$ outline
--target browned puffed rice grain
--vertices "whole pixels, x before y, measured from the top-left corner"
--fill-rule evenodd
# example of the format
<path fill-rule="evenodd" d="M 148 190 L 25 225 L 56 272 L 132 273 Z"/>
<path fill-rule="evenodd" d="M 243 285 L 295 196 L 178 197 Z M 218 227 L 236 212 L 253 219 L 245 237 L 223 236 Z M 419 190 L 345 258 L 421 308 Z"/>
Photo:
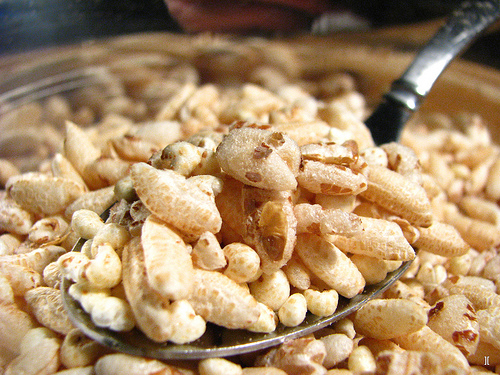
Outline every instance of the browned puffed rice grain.
<path fill-rule="evenodd" d="M 339 294 L 347 298 L 351 298 L 359 293 L 365 287 L 365 280 L 359 271 L 348 257 L 334 245 L 320 237 L 312 234 L 300 234 L 297 238 L 296 250 L 304 264 L 310 269 L 323 281 L 331 288 L 336 290 Z"/>
<path fill-rule="evenodd" d="M 63 306 L 60 290 L 49 287 L 37 287 L 26 292 L 25 298 L 33 313 L 37 320 L 44 326 L 54 331 L 64 335 L 71 331 L 74 327 L 68 316 L 66 311 Z"/>
<path fill-rule="evenodd" d="M 406 177 L 394 171 L 376 165 L 372 165 L 367 168 L 368 186 L 366 190 L 361 192 L 361 196 L 406 219 L 412 224 L 420 226 L 429 226 L 433 220 L 430 202 L 425 191 L 422 187 Z"/>
<path fill-rule="evenodd" d="M 219 164 L 223 170 L 234 178 L 245 184 L 265 189 L 280 190 L 288 190 L 295 189 L 297 185 L 296 177 L 300 161 L 300 153 L 298 145 L 284 133 L 248 126 L 232 129 L 219 145 L 216 154 Z"/>
<path fill-rule="evenodd" d="M 207 271 L 199 269 L 194 269 L 194 287 L 191 296 L 188 300 L 190 302 L 197 314 L 201 315 L 205 320 L 229 328 L 245 328 L 250 326 L 258 320 L 260 312 L 257 301 L 250 293 L 250 292 L 223 274 L 213 271 Z"/>
<path fill-rule="evenodd" d="M 132 167 L 131 174 L 133 183 L 138 195 L 149 210 L 161 219 L 172 225 L 181 231 L 198 236 L 207 231 L 217 233 L 220 229 L 222 220 L 215 204 L 213 197 L 207 195 L 198 187 L 183 176 L 171 170 L 157 170 L 144 163 L 137 163 Z"/>

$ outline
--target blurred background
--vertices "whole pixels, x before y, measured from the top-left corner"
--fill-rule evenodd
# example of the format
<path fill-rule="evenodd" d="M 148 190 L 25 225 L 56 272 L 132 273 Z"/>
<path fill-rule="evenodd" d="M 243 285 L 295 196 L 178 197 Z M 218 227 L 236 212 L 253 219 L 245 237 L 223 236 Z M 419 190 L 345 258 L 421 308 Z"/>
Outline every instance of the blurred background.
<path fill-rule="evenodd" d="M 0 54 L 2 55 L 64 44 L 80 43 L 87 40 L 146 31 L 162 31 L 183 32 L 183 30 L 171 15 L 163 0 L 0 0 Z M 458 0 L 359 0 L 355 1 L 343 0 L 335 0 L 335 5 L 340 9 L 339 13 L 350 17 L 325 17 L 321 20 L 311 17 L 310 22 L 301 30 L 292 29 L 290 33 L 318 32 L 350 35 L 360 33 L 365 36 L 385 38 L 397 44 L 402 48 L 412 48 L 425 41 L 428 35 L 415 29 L 410 32 L 399 32 L 407 29 L 408 25 L 430 23 L 443 17 L 457 5 Z M 500 70 L 500 34 L 498 30 L 489 33 L 478 40 L 465 55 L 467 59 L 493 66 Z M 244 0 L 243 4 L 248 4 L 250 0 Z M 432 29 L 422 27 L 430 33 Z"/>

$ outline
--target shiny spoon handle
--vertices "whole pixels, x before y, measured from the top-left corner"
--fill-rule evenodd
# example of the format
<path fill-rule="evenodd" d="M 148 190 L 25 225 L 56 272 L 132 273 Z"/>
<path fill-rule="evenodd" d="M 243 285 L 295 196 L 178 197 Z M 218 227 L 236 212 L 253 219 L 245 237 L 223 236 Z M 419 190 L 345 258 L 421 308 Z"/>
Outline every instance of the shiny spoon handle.
<path fill-rule="evenodd" d="M 413 113 L 417 110 L 437 79 L 453 59 L 464 51 L 479 35 L 500 17 L 500 0 L 483 0 L 479 1 L 464 1 L 459 8 L 452 13 L 447 21 L 418 53 L 412 63 L 398 80 L 393 82 L 390 90 L 384 97 L 384 101 L 365 122 L 370 129 L 376 144 L 380 144 L 392 141 L 396 141 L 399 137 L 401 129 Z"/>

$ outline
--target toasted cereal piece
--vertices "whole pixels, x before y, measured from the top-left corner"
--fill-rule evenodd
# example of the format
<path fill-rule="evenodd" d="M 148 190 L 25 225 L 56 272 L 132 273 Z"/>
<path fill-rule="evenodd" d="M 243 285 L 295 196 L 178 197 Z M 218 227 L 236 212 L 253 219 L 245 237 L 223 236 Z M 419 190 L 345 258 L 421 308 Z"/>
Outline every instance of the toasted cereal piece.
<path fill-rule="evenodd" d="M 38 287 L 28 291 L 25 295 L 25 299 L 34 315 L 39 322 L 46 327 L 54 331 L 64 335 L 73 329 L 73 325 L 68 316 L 63 306 L 60 290 L 49 287 Z"/>
<path fill-rule="evenodd" d="M 426 228 L 419 228 L 419 237 L 413 244 L 416 248 L 439 255 L 444 256 L 449 258 L 463 255 L 469 251 L 470 247 L 462 238 L 456 228 L 451 225 L 437 221 L 435 221 L 432 225 Z"/>
<path fill-rule="evenodd" d="M 411 224 L 425 227 L 430 225 L 433 220 L 430 201 L 423 187 L 413 182 L 409 179 L 396 172 L 380 166 L 372 165 L 367 168 L 368 188 L 360 194 L 361 196 L 408 220 Z"/>
<path fill-rule="evenodd" d="M 273 120 L 272 116 L 270 116 L 270 121 L 273 127 L 280 132 L 284 132 L 300 146 L 317 142 L 326 139 L 331 128 L 326 122 L 313 119 L 295 119 L 292 121 L 285 121 Z"/>
<path fill-rule="evenodd" d="M 1 235 L 0 236 L 0 254 L 1 256 L 6 255 L 10 255 L 14 254 L 16 250 L 21 244 L 21 239 L 18 235 L 11 233 L 5 233 Z"/>
<path fill-rule="evenodd" d="M 299 257 L 294 254 L 288 262 L 282 269 L 285 273 L 290 284 L 292 286 L 300 290 L 304 290 L 308 289 L 311 285 L 311 281 L 310 272 L 304 264 Z"/>
<path fill-rule="evenodd" d="M 376 368 L 375 358 L 368 347 L 361 345 L 353 349 L 347 361 L 348 369 L 354 373 L 367 373 L 374 372 Z"/>
<path fill-rule="evenodd" d="M 458 207 L 469 216 L 473 218 L 493 224 L 498 226 L 500 223 L 500 209 L 497 204 L 492 201 L 486 199 L 481 197 L 475 196 L 465 196 L 457 203 Z"/>
<path fill-rule="evenodd" d="M 112 288 L 118 285 L 121 282 L 122 266 L 120 258 L 111 245 L 106 243 L 98 246 L 95 255 L 85 267 L 83 277 L 87 281 L 92 285 L 98 288 Z"/>
<path fill-rule="evenodd" d="M 103 348 L 100 344 L 84 335 L 79 329 L 73 328 L 64 338 L 60 350 L 60 357 L 62 365 L 69 369 L 71 368 L 86 367 L 94 364 L 97 358 L 101 355 Z"/>
<path fill-rule="evenodd" d="M 382 352 L 387 350 L 391 351 L 400 352 L 404 352 L 405 350 L 401 348 L 391 340 L 381 340 L 373 338 L 368 337 L 364 337 L 358 341 L 358 345 L 363 345 L 369 348 L 372 353 L 375 357 Z"/>
<path fill-rule="evenodd" d="M 486 195 L 490 200 L 494 201 L 498 201 L 500 198 L 500 180 L 498 176 L 500 175 L 500 158 L 497 158 L 493 163 L 490 168 L 486 184 L 485 191 Z"/>
<path fill-rule="evenodd" d="M 25 334 L 31 329 L 37 326 L 37 322 L 27 313 L 19 309 L 19 307 L 15 304 L 0 302 L 0 346 L 6 350 L 15 354 L 19 354 L 21 352 L 20 345 L 21 347 L 21 342 Z"/>
<path fill-rule="evenodd" d="M 132 162 L 112 157 L 101 157 L 86 166 L 82 176 L 89 189 L 94 190 L 101 189 L 113 185 L 123 178 L 125 178 L 129 173 Z"/>
<path fill-rule="evenodd" d="M 98 148 L 95 147 L 90 138 L 80 127 L 70 121 L 66 121 L 65 125 L 64 148 L 64 155 L 71 163 L 82 177 L 86 168 L 86 167 L 100 157 L 101 153 Z"/>
<path fill-rule="evenodd" d="M 347 298 L 351 298 L 359 293 L 364 289 L 365 281 L 359 271 L 348 257 L 334 245 L 321 237 L 311 234 L 300 234 L 297 238 L 296 250 L 301 259 L 308 268 L 331 288 L 336 290 L 339 294 Z"/>
<path fill-rule="evenodd" d="M 96 375 L 117 375 L 121 374 L 136 375 L 151 375 L 165 373 L 174 373 L 179 371 L 174 366 L 168 365 L 158 360 L 152 359 L 121 353 L 114 353 L 112 354 L 106 354 L 98 359 L 94 367 Z"/>
<path fill-rule="evenodd" d="M 394 142 L 383 144 L 381 147 L 386 153 L 388 158 L 388 167 L 413 181 L 415 183 L 421 185 L 422 181 L 421 167 L 419 159 L 414 150 L 400 143 Z"/>
<path fill-rule="evenodd" d="M 9 195 L 22 207 L 30 212 L 48 215 L 54 215 L 63 213 L 67 206 L 84 193 L 85 189 L 81 185 L 70 179 L 52 176 L 35 172 L 29 172 L 9 179 L 6 188 Z"/>
<path fill-rule="evenodd" d="M 199 166 L 203 159 L 203 155 L 204 149 L 186 141 L 179 141 L 166 146 L 162 151 L 159 160 L 153 166 L 159 169 L 169 169 L 187 177 L 192 175 L 193 171 Z"/>
<path fill-rule="evenodd" d="M 466 357 L 476 351 L 480 336 L 480 322 L 477 317 L 476 312 L 469 300 L 463 295 L 458 294 L 445 297 L 437 301 L 428 312 L 429 319 L 428 326 L 458 348 Z"/>
<path fill-rule="evenodd" d="M 367 186 L 367 181 L 365 175 L 346 166 L 334 164 L 329 164 L 313 160 L 303 160 L 297 179 L 300 186 L 315 194 L 338 195 L 356 195 L 366 190 Z"/>
<path fill-rule="evenodd" d="M 244 203 L 243 194 L 244 184 L 229 176 L 225 175 L 222 176 L 223 186 L 221 193 L 216 196 L 215 200 L 225 227 L 230 227 L 234 232 L 240 236 L 243 236 L 246 232 L 246 215 L 244 211 Z"/>
<path fill-rule="evenodd" d="M 241 243 L 232 243 L 227 245 L 222 249 L 227 260 L 227 266 L 224 271 L 224 274 L 238 283 L 242 283 L 252 281 L 258 274 L 260 263 L 260 259 L 257 253 L 248 245 Z"/>
<path fill-rule="evenodd" d="M 263 355 L 257 358 L 255 366 L 267 366 L 276 367 L 283 370 L 289 374 L 324 374 L 326 371 L 322 364 L 326 356 L 326 351 L 324 343 L 311 337 L 300 338 L 289 340 L 277 347 L 273 348 Z"/>
<path fill-rule="evenodd" d="M 476 350 L 473 354 L 469 355 L 467 359 L 471 365 L 471 370 L 473 367 L 473 365 L 480 366 L 484 369 L 485 358 L 487 358 L 488 363 L 492 366 L 498 367 L 500 364 L 500 355 L 498 349 L 494 346 L 486 342 L 480 341 Z"/>
<path fill-rule="evenodd" d="M 297 219 L 297 232 L 301 233 L 305 232 L 320 235 L 341 234 L 349 237 L 362 231 L 362 221 L 357 215 L 338 209 L 324 209 L 318 204 L 299 203 L 294 206 L 294 214 Z"/>
<path fill-rule="evenodd" d="M 96 326 L 110 329 L 115 331 L 126 332 L 134 328 L 135 324 L 134 316 L 129 304 L 124 300 L 110 295 L 109 289 L 99 289 L 93 288 L 87 284 L 79 283 L 75 283 L 68 289 L 69 295 L 80 303 L 85 311 L 90 315 L 92 320 Z"/>
<path fill-rule="evenodd" d="M 28 233 L 34 222 L 34 216 L 30 211 L 23 208 L 13 199 L 7 195 L 6 191 L 0 191 L 0 231 L 20 235 L 25 235 Z"/>
<path fill-rule="evenodd" d="M 352 139 L 356 139 L 360 149 L 374 146 L 374 142 L 370 131 L 367 127 L 346 104 L 334 99 L 325 105 L 326 106 L 319 111 L 320 118 L 327 122 L 332 128 L 335 128 L 351 134 Z"/>
<path fill-rule="evenodd" d="M 324 210 L 335 209 L 340 209 L 346 212 L 352 212 L 357 205 L 358 204 L 357 199 L 355 195 L 334 195 L 316 194 L 314 198 L 314 203 L 322 206 Z"/>
<path fill-rule="evenodd" d="M 498 288 L 500 284 L 500 255 L 497 254 L 497 255 L 492 258 L 485 266 L 482 271 L 482 277 L 493 281 L 498 291 Z"/>
<path fill-rule="evenodd" d="M 264 366 L 260 367 L 247 367 L 243 368 L 242 373 L 242 375 L 286 375 L 288 374 L 284 371 L 278 368 L 269 366 Z"/>
<path fill-rule="evenodd" d="M 114 203 L 117 199 L 115 195 L 113 186 L 109 186 L 99 189 L 85 192 L 65 208 L 64 216 L 69 220 L 71 219 L 74 212 L 81 209 L 87 209 L 94 212 L 99 213 L 103 212 Z"/>
<path fill-rule="evenodd" d="M 426 292 L 433 290 L 441 285 L 445 281 L 448 276 L 447 272 L 444 266 L 440 264 L 433 265 L 431 262 L 423 262 L 420 266 L 419 270 L 415 276 L 416 280 L 421 284 Z"/>
<path fill-rule="evenodd" d="M 5 187 L 6 184 L 8 179 L 13 176 L 19 175 L 21 173 L 18 167 L 16 166 L 10 161 L 6 159 L 0 159 L 0 187 Z"/>
<path fill-rule="evenodd" d="M 85 270 L 90 262 L 90 258 L 83 252 L 73 252 L 73 251 L 62 255 L 58 258 L 57 263 L 59 267 L 60 272 L 62 276 L 75 282 L 85 281 Z"/>
<path fill-rule="evenodd" d="M 168 340 L 177 344 L 185 344 L 196 340 L 202 336 L 206 329 L 206 322 L 201 316 L 196 314 L 191 305 L 187 300 L 177 300 L 168 306 L 168 309 L 171 314 L 172 323 L 173 330 Z"/>
<path fill-rule="evenodd" d="M 37 248 L 27 253 L 7 255 L 0 258 L 0 265 L 7 264 L 18 265 L 27 267 L 40 274 L 41 274 L 46 266 L 50 263 L 58 259 L 62 254 L 67 253 L 65 249 L 59 246 L 53 245 L 48 245 L 48 246 Z"/>
<path fill-rule="evenodd" d="M 63 370 L 58 371 L 53 374 L 58 375 L 93 375 L 95 374 L 93 366 L 85 366 L 83 367 L 75 367 Z"/>
<path fill-rule="evenodd" d="M 193 264 L 188 250 L 186 245 L 178 233 L 167 224 L 159 219 L 154 215 L 149 215 L 142 228 L 141 238 L 141 242 L 144 253 L 144 260 L 147 272 L 147 276 L 151 287 L 164 297 L 173 300 L 184 299 L 189 297 L 193 288 Z"/>
<path fill-rule="evenodd" d="M 251 325 L 247 327 L 247 330 L 254 332 L 260 332 L 269 333 L 275 331 L 278 323 L 278 316 L 271 308 L 264 304 L 259 302 L 258 304 L 261 311 L 259 317 L 257 321 Z"/>
<path fill-rule="evenodd" d="M 198 365 L 198 370 L 200 375 L 216 375 L 220 374 L 235 375 L 243 375 L 242 367 L 238 364 L 223 358 L 208 358 L 200 361 Z"/>
<path fill-rule="evenodd" d="M 423 326 L 420 330 L 394 338 L 393 341 L 404 349 L 409 350 L 426 351 L 436 353 L 440 358 L 444 366 L 450 365 L 467 371 L 469 367 L 467 360 L 460 350 L 431 329 L 427 326 Z"/>
<path fill-rule="evenodd" d="M 231 103 L 221 111 L 219 117 L 222 122 L 227 123 L 231 123 L 235 121 L 250 121 L 267 122 L 269 119 L 269 113 L 280 109 L 285 106 L 285 101 L 274 93 L 268 90 L 251 83 L 244 83 L 240 90 L 237 91 L 239 95 L 233 103 Z"/>
<path fill-rule="evenodd" d="M 152 340 L 158 342 L 165 342 L 171 337 L 173 330 L 172 315 L 168 308 L 170 302 L 155 291 L 149 283 L 144 262 L 144 254 L 139 237 L 134 237 L 125 245 L 122 256 L 123 268 L 123 283 L 127 299 L 130 305 L 135 317 L 137 325 L 144 334 Z"/>
<path fill-rule="evenodd" d="M 356 335 L 353 322 L 350 318 L 343 318 L 336 322 L 332 325 L 332 329 L 337 333 L 342 333 L 348 336 L 349 338 L 354 339 Z"/>
<path fill-rule="evenodd" d="M 213 233 L 207 231 L 202 234 L 194 246 L 191 255 L 193 264 L 200 268 L 208 270 L 216 270 L 224 268 L 227 264 L 226 258 L 219 242 Z"/>
<path fill-rule="evenodd" d="M 495 291 L 495 286 L 491 281 L 480 277 L 462 276 L 452 276 L 443 282 L 443 286 L 447 289 L 450 294 L 464 294 L 472 304 L 476 311 L 492 308 L 500 306 L 500 296 Z"/>
<path fill-rule="evenodd" d="M 498 349 L 500 349 L 500 322 L 499 317 L 500 307 L 494 307 L 489 309 L 477 311 L 476 315 L 478 320 L 479 332 L 480 340 L 493 346 Z"/>
<path fill-rule="evenodd" d="M 355 165 L 359 157 L 357 148 L 351 149 L 353 148 L 348 147 L 349 143 L 341 144 L 333 142 L 323 142 L 321 143 L 310 143 L 300 147 L 301 155 L 303 160 L 308 160 L 317 161 L 326 164 L 342 165 L 348 167 Z"/>
<path fill-rule="evenodd" d="M 10 284 L 13 292 L 15 296 L 22 296 L 29 290 L 39 286 L 43 286 L 43 281 L 42 276 L 31 268 L 23 265 L 6 262 L 0 262 L 0 274 L 6 277 Z"/>
<path fill-rule="evenodd" d="M 221 228 L 222 220 L 215 204 L 213 197 L 207 195 L 198 187 L 186 180 L 184 176 L 170 170 L 157 170 L 144 163 L 136 163 L 131 170 L 131 177 L 138 195 L 148 209 L 161 219 L 174 226 L 181 231 L 193 235 L 198 236 L 207 231 L 217 233 Z"/>
<path fill-rule="evenodd" d="M 256 300 L 249 292 L 226 276 L 216 271 L 207 271 L 199 269 L 194 269 L 194 288 L 189 301 L 197 314 L 201 315 L 206 320 L 227 328 L 246 328 L 255 323 L 258 319 L 261 311 Z"/>
<path fill-rule="evenodd" d="M 23 338 L 21 345 L 21 351 L 19 356 L 9 363 L 5 370 L 4 374 L 8 375 L 21 374 L 50 374 L 56 372 L 60 365 L 59 352 L 61 341 L 56 335 L 47 328 L 42 327 L 30 329 Z"/>
<path fill-rule="evenodd" d="M 249 284 L 250 292 L 259 302 L 264 304 L 276 312 L 283 305 L 290 295 L 290 285 L 284 272 L 280 269 L 275 272 L 270 274 L 263 273 L 258 279 L 250 283 Z"/>
<path fill-rule="evenodd" d="M 405 351 L 389 350 L 383 350 L 376 357 L 376 372 L 391 375 L 409 375 L 418 373 L 421 374 L 438 374 L 445 373 L 446 364 L 443 366 L 442 361 L 438 354 L 429 352 L 410 350 Z"/>
<path fill-rule="evenodd" d="M 179 111 L 182 106 L 195 91 L 197 86 L 191 82 L 186 83 L 164 104 L 156 116 L 156 121 L 165 121 L 174 120 Z"/>
<path fill-rule="evenodd" d="M 375 284 L 385 279 L 389 270 L 387 266 L 387 261 L 369 256 L 360 254 L 353 254 L 350 258 L 355 265 L 363 276 L 367 285 Z"/>
<path fill-rule="evenodd" d="M 387 153 L 380 147 L 370 147 L 360 150 L 360 154 L 368 165 L 378 165 L 384 167 L 388 167 L 389 163 L 389 159 Z"/>
<path fill-rule="evenodd" d="M 348 358 L 354 348 L 354 344 L 353 340 L 344 334 L 340 333 L 333 333 L 319 338 L 320 342 L 321 340 L 325 346 L 326 351 L 326 355 L 322 365 L 326 368 L 329 369 L 335 366 Z"/>
<path fill-rule="evenodd" d="M 127 228 L 123 226 L 116 223 L 109 222 L 100 227 L 92 239 L 91 244 L 91 251 L 92 257 L 96 256 L 99 246 L 104 245 L 110 246 L 114 250 L 119 254 L 121 249 L 124 245 L 130 238 L 130 234 L 127 229 Z"/>
<path fill-rule="evenodd" d="M 332 315 L 336 311 L 339 297 L 337 292 L 333 289 L 321 291 L 316 290 L 312 289 L 306 289 L 303 293 L 307 303 L 307 309 L 315 315 L 324 317 Z"/>
<path fill-rule="evenodd" d="M 5 304 L 14 304 L 15 300 L 14 297 L 14 293 L 8 279 L 2 275 L 0 275 L 0 303 Z"/>
<path fill-rule="evenodd" d="M 219 177 L 210 175 L 194 175 L 189 178 L 189 182 L 200 189 L 204 193 L 208 196 L 214 199 L 223 189 L 223 182 Z"/>
<path fill-rule="evenodd" d="M 244 242 L 251 246 L 258 254 L 261 260 L 261 267 L 263 272 L 268 273 L 272 273 L 284 266 L 292 256 L 295 241 L 297 221 L 293 212 L 293 194 L 289 191 L 280 191 L 266 190 L 248 186 L 244 186 L 242 193 L 242 204 L 245 215 L 245 222 L 246 226 L 243 235 Z"/>
<path fill-rule="evenodd" d="M 131 134 L 127 134 L 121 137 L 117 137 L 110 140 L 111 144 L 118 155 L 122 159 L 135 162 L 147 162 L 153 153 L 155 153 L 159 149 L 158 145 L 152 142 Z"/>
<path fill-rule="evenodd" d="M 400 260 L 404 261 L 411 260 L 415 257 L 415 252 L 404 236 L 400 226 L 393 222 L 385 220 L 366 217 L 360 217 L 363 230 L 353 236 L 349 237 L 339 235 L 332 238 L 335 245 L 345 252 L 365 255 L 385 260 Z"/>
<path fill-rule="evenodd" d="M 79 237 L 87 239 L 92 239 L 97 233 L 104 225 L 103 219 L 95 212 L 91 210 L 85 209 L 81 209 L 76 211 L 72 214 L 71 223 L 71 228 Z"/>
<path fill-rule="evenodd" d="M 398 299 L 376 299 L 368 302 L 359 310 L 356 313 L 353 321 L 356 332 L 368 337 L 379 339 L 392 339 L 395 337 L 415 332 L 422 328 L 427 322 L 427 315 L 426 310 L 416 303 L 408 300 Z"/>
<path fill-rule="evenodd" d="M 500 244 L 500 233 L 496 225 L 466 216 L 460 212 L 456 206 L 450 204 L 445 207 L 444 216 L 444 221 L 449 224 L 455 227 L 462 237 L 470 246 L 479 251 L 487 250 Z"/>
<path fill-rule="evenodd" d="M 424 293 L 423 288 L 419 289 L 413 288 L 400 280 L 397 280 L 384 292 L 383 297 L 386 298 L 400 298 L 412 301 L 422 306 L 426 310 L 430 309 L 429 303 L 424 300 Z"/>
<path fill-rule="evenodd" d="M 224 138 L 217 148 L 216 156 L 220 166 L 227 173 L 244 184 L 265 189 L 277 190 L 281 191 L 295 189 L 297 185 L 296 177 L 300 162 L 300 151 L 298 145 L 284 133 L 247 126 L 233 128 Z"/>
<path fill-rule="evenodd" d="M 28 236 L 29 241 L 39 244 L 53 243 L 60 243 L 66 234 L 69 227 L 68 222 L 61 216 L 57 215 L 43 218 L 34 223 L 34 224 L 30 229 Z"/>
<path fill-rule="evenodd" d="M 308 308 L 306 300 L 303 294 L 299 293 L 291 294 L 278 310 L 278 315 L 280 322 L 284 325 L 289 327 L 293 327 L 298 325 L 304 321 Z"/>
<path fill-rule="evenodd" d="M 73 180 L 81 185 L 85 187 L 85 183 L 82 177 L 79 173 L 71 163 L 65 156 L 60 153 L 56 153 L 51 161 L 51 171 L 55 177 L 61 177 Z"/>

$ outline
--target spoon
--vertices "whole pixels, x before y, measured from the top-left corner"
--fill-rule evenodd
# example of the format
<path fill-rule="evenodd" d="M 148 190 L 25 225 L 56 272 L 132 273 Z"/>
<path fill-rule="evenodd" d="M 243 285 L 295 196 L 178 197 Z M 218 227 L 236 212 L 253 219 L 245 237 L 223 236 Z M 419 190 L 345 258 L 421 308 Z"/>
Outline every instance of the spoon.
<path fill-rule="evenodd" d="M 345 317 L 357 310 L 370 300 L 378 296 L 403 275 L 410 265 L 412 261 L 403 263 L 400 268 L 388 274 L 384 280 L 376 284 L 367 286 L 363 292 L 351 299 L 339 298 L 338 308 L 333 315 L 326 317 L 319 317 L 309 313 L 301 324 L 295 327 L 285 327 L 281 323 L 273 333 L 255 333 L 244 330 L 227 329 L 208 323 L 206 332 L 200 339 L 188 344 L 157 343 L 149 339 L 137 329 L 127 333 L 117 332 L 98 327 L 93 323 L 90 317 L 68 293 L 71 281 L 67 279 L 62 279 L 61 286 L 63 304 L 71 320 L 84 334 L 98 342 L 119 352 L 159 359 L 199 359 L 213 357 L 224 357 L 251 352 L 280 344 L 285 341 L 312 333 Z M 484 30 L 500 16 L 500 1 L 488 1 L 466 2 L 460 9 L 453 13 L 448 21 L 421 51 L 406 72 L 392 86 L 384 101 L 366 122 L 373 133 L 376 144 L 397 140 L 402 128 L 413 112 L 417 110 L 435 81 L 451 60 L 461 52 Z M 85 240 L 79 239 L 72 251 L 80 251 Z M 105 221 L 110 213 L 108 209 L 101 216 Z"/>
<path fill-rule="evenodd" d="M 458 56 L 491 25 L 500 18 L 500 0 L 485 0 L 483 1 L 465 1 L 451 14 L 446 22 L 418 53 L 410 65 L 400 78 L 394 81 L 389 92 L 384 95 L 384 100 L 375 110 L 365 122 L 371 131 L 375 143 L 379 145 L 384 143 L 398 140 L 402 129 L 414 112 L 418 109 L 438 78 L 452 60 Z"/>

